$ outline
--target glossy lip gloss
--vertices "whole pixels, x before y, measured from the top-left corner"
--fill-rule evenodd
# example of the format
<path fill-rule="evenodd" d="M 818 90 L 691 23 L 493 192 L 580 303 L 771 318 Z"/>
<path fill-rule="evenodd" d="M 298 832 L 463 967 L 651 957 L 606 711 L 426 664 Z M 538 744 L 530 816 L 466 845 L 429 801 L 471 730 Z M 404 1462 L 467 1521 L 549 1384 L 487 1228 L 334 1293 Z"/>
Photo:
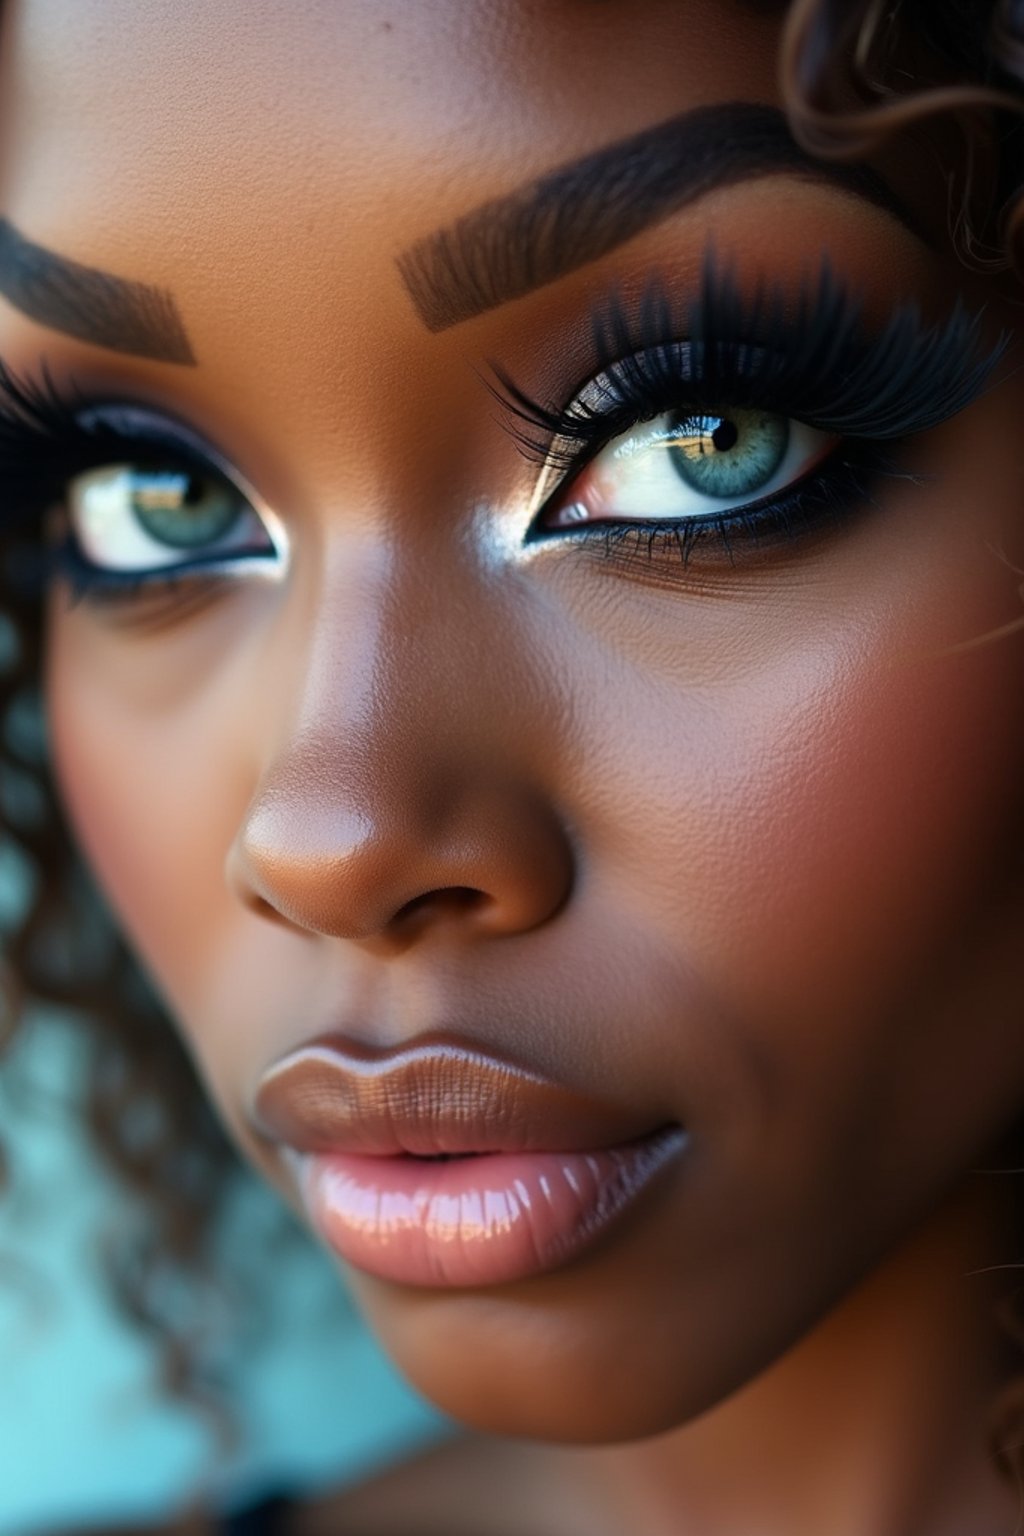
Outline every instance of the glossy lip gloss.
<path fill-rule="evenodd" d="M 633 1144 L 588 1152 L 481 1154 L 441 1163 L 400 1155 L 389 1158 L 331 1154 L 304 1157 L 300 1171 L 300 1188 L 311 1220 L 330 1246 L 349 1263 L 380 1278 L 425 1287 L 471 1287 L 512 1282 L 556 1268 L 584 1250 L 624 1211 L 682 1146 L 683 1131 L 675 1129 Z"/>
<path fill-rule="evenodd" d="M 257 1094 L 253 1120 L 278 1143 L 292 1170 L 310 1220 L 327 1244 L 344 1260 L 379 1278 L 415 1286 L 461 1288 L 503 1284 L 548 1272 L 580 1255 L 637 1202 L 663 1169 L 676 1161 L 688 1138 L 680 1126 L 641 1127 L 610 1107 L 582 1097 L 548 1080 L 456 1042 L 421 1041 L 397 1052 L 371 1053 L 331 1036 L 302 1047 L 265 1073 Z"/>

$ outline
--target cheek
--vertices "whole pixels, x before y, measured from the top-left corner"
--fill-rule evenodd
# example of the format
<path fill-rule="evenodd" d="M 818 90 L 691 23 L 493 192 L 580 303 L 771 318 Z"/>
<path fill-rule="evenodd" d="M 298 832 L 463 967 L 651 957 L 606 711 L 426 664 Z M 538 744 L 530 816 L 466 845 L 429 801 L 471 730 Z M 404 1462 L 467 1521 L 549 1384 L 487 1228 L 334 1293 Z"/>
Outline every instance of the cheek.
<path fill-rule="evenodd" d="M 908 984 L 921 965 L 934 965 L 959 933 L 965 937 L 985 910 L 994 913 L 1006 899 L 1005 882 L 1022 872 L 1017 827 L 1024 759 L 1020 704 L 1024 674 L 1020 644 L 958 658 L 915 661 L 880 653 L 853 656 L 804 691 L 799 675 L 777 678 L 778 711 L 743 711 L 731 747 L 752 769 L 738 784 L 719 846 L 728 889 L 735 946 L 722 960 L 744 962 L 753 973 L 762 1007 L 787 994 L 798 967 L 806 994 L 860 1014 L 893 986 Z"/>
<path fill-rule="evenodd" d="M 864 997 L 893 963 L 904 975 L 919 954 L 985 903 L 1006 901 L 1005 883 L 1024 869 L 1024 847 L 1018 833 L 1024 799 L 1024 631 L 961 648 L 957 638 L 992 631 L 1008 617 L 1006 572 L 994 564 L 987 601 L 966 602 L 950 623 L 942 587 L 851 610 L 822 597 L 815 615 L 780 609 L 766 619 L 723 606 L 706 617 L 688 609 L 684 597 L 649 628 L 616 614 L 619 629 L 644 638 L 597 657 L 599 669 L 576 688 L 576 758 L 594 844 L 627 909 L 696 953 L 730 995 L 741 996 L 747 980 L 762 1008 L 791 995 L 796 972 L 813 992 Z M 583 700 L 603 701 L 584 718 Z"/>
<path fill-rule="evenodd" d="M 223 616 L 200 619 L 172 637 L 118 637 L 53 602 L 46 689 L 53 758 L 61 793 L 79 842 L 124 931 L 178 1018 L 192 1019 L 229 944 L 238 915 L 227 898 L 223 863 L 252 788 L 249 772 L 254 693 L 239 670 L 239 647 L 217 646 L 209 624 L 223 623 Z M 231 659 L 217 665 L 218 650 Z"/>
<path fill-rule="evenodd" d="M 887 562 L 912 581 L 859 568 L 848 589 L 838 577 L 819 602 L 787 603 L 784 589 L 757 614 L 755 602 L 688 610 L 685 643 L 677 618 L 671 657 L 662 630 L 631 655 L 632 688 L 616 684 L 615 697 L 635 701 L 580 754 L 591 762 L 595 818 L 608 829 L 607 893 L 667 955 L 684 955 L 725 1026 L 702 1029 L 708 1057 L 728 1046 L 760 1074 L 773 1124 L 773 1147 L 797 1185 L 810 1146 L 838 1148 L 836 1166 L 875 1137 L 868 1159 L 961 1156 L 1016 1110 L 1024 1081 L 1024 1039 L 1015 1025 L 1024 978 L 1024 631 L 963 649 L 956 646 L 1021 616 L 1015 578 L 988 552 L 961 563 L 937 534 L 919 559 Z"/>

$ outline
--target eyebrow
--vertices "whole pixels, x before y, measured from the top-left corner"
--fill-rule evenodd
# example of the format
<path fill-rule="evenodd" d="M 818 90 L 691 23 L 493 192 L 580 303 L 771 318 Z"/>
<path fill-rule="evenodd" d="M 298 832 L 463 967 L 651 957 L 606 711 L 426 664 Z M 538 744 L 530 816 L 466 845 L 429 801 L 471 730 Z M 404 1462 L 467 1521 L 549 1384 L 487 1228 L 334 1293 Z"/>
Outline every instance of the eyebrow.
<path fill-rule="evenodd" d="M 6 218 L 0 218 L 0 294 L 16 309 L 42 325 L 98 346 L 144 358 L 193 366 L 196 360 L 175 301 L 169 290 L 120 277 L 73 261 L 28 240 Z"/>
<path fill-rule="evenodd" d="M 836 186 L 884 209 L 922 239 L 926 239 L 914 217 L 877 173 L 866 166 L 820 161 L 797 145 L 784 114 L 772 106 L 739 102 L 697 108 L 657 124 L 557 168 L 508 195 L 484 203 L 449 226 L 421 239 L 396 259 L 399 272 L 417 312 L 431 332 L 442 331 L 550 283 L 605 254 L 715 189 L 770 175 L 783 174 Z"/>

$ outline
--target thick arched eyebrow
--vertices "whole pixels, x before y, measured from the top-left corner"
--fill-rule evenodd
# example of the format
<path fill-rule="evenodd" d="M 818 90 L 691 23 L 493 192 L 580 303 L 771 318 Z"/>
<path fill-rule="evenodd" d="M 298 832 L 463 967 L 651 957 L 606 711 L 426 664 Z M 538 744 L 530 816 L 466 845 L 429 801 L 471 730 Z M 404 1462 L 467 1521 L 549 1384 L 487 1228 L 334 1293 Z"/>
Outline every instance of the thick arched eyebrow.
<path fill-rule="evenodd" d="M 826 183 L 863 198 L 891 214 L 921 239 L 926 239 L 916 219 L 878 175 L 866 166 L 826 162 L 812 157 L 797 144 L 782 112 L 771 106 L 738 101 L 694 109 L 565 164 L 512 193 L 479 206 L 453 224 L 421 239 L 397 258 L 398 269 L 417 311 L 430 331 L 444 330 L 554 281 L 606 253 L 713 190 L 750 179 L 779 174 Z"/>
<path fill-rule="evenodd" d="M 113 275 L 71 260 L 26 239 L 8 219 L 0 218 L 0 293 L 16 309 L 41 324 L 97 346 L 148 359 L 194 366 L 196 361 L 175 301 L 168 290 Z"/>

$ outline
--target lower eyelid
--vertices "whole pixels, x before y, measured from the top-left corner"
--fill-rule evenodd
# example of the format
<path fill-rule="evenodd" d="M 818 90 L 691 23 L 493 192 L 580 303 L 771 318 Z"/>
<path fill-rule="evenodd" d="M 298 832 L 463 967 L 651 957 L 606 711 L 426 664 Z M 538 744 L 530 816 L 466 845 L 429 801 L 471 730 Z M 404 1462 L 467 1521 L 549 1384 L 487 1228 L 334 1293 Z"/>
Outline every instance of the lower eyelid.
<path fill-rule="evenodd" d="M 247 568 L 238 569 L 238 556 L 215 557 L 203 562 L 183 562 L 148 570 L 118 569 L 95 565 L 84 556 L 76 538 L 69 529 L 63 541 L 51 549 L 49 563 L 50 577 L 66 581 L 75 601 L 90 599 L 101 603 L 134 601 L 149 595 L 155 596 L 181 592 L 184 588 L 201 586 L 222 589 L 241 580 L 258 564 L 271 563 L 268 557 L 248 556 Z"/>
<path fill-rule="evenodd" d="M 170 581 L 145 582 L 133 590 L 93 588 L 83 591 L 70 588 L 71 606 L 84 605 L 90 608 L 104 625 L 122 628 L 133 635 L 161 631 L 175 626 L 222 602 L 225 597 L 225 583 L 214 574 L 203 579 L 186 582 Z"/>

